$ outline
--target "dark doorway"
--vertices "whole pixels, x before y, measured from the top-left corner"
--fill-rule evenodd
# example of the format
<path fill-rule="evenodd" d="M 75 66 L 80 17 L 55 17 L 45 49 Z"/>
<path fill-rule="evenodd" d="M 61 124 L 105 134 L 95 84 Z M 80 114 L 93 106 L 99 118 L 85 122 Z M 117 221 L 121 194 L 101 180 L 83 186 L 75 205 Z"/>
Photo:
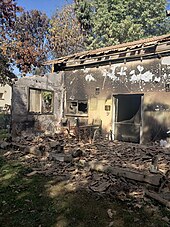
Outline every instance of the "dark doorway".
<path fill-rule="evenodd" d="M 132 94 L 134 95 L 128 94 L 122 94 L 118 95 L 115 95 L 114 98 L 115 102 L 114 131 L 114 135 L 115 139 L 122 141 L 139 143 L 140 142 L 140 138 L 141 118 L 141 99 L 143 95 L 139 94 Z"/>

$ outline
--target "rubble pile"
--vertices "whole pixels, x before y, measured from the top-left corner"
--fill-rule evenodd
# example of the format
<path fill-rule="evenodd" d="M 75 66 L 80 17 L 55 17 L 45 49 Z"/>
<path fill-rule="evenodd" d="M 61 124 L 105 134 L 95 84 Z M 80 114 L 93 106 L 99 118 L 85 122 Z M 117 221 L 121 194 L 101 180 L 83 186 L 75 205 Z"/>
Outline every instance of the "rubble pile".
<path fill-rule="evenodd" d="M 66 182 L 76 188 L 85 187 L 90 190 L 100 194 L 105 193 L 112 197 L 127 201 L 139 208 L 141 208 L 148 199 L 150 197 L 170 208 L 170 148 L 161 147 L 155 144 L 146 146 L 146 145 L 133 144 L 121 142 L 104 140 L 96 141 L 92 144 L 79 141 L 73 137 L 69 137 L 62 134 L 33 136 L 33 135 L 18 137 L 9 142 L 2 141 L 0 144 L 1 151 L 6 158 L 18 160 L 24 165 L 29 167 L 30 171 L 27 174 L 28 177 L 36 174 L 43 174 L 47 176 L 54 176 L 59 180 Z"/>

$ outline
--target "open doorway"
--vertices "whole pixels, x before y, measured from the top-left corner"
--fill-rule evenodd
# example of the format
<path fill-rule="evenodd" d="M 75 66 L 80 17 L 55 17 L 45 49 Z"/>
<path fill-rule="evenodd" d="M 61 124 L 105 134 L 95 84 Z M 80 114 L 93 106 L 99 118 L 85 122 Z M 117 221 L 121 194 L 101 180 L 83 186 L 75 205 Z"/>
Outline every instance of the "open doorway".
<path fill-rule="evenodd" d="M 142 96 L 144 95 L 138 94 L 117 94 L 119 95 L 114 95 L 113 103 L 115 107 L 115 111 L 113 115 L 113 127 L 114 139 L 121 141 L 129 142 L 140 143 L 140 139 L 141 119 L 141 108 Z"/>

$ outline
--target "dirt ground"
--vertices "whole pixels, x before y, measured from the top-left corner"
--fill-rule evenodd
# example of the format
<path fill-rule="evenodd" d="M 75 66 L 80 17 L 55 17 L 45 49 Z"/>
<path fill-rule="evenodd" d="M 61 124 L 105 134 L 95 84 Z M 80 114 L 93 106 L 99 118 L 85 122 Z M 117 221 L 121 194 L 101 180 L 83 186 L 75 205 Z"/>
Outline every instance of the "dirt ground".
<path fill-rule="evenodd" d="M 79 141 L 72 136 L 66 136 L 63 134 L 56 134 L 54 135 L 26 135 L 22 137 L 18 137 L 12 140 L 8 139 L 0 143 L 1 169 L 0 181 L 1 181 L 2 204 L 0 213 L 1 221 L 5 226 L 37 226 L 122 226 L 170 226 L 170 178 L 169 174 L 170 162 L 170 149 L 161 147 L 156 144 L 143 145 L 104 140 L 96 140 L 93 144 L 86 141 Z M 15 216 L 24 221 L 18 225 Z M 50 219 L 50 214 L 53 221 L 43 221 L 45 218 Z M 43 210 L 40 213 L 39 206 Z M 29 205 L 32 207 L 29 212 Z M 38 219 L 33 218 L 34 214 Z M 61 211 L 56 213 L 56 209 Z M 26 214 L 28 210 L 28 218 Z M 32 224 L 30 219 L 32 217 Z"/>

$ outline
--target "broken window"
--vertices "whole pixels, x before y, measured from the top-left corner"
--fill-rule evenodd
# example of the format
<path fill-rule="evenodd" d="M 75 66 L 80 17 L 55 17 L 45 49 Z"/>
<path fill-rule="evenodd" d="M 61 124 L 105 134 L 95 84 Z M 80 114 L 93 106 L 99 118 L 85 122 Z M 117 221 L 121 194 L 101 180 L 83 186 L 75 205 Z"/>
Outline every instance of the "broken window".
<path fill-rule="evenodd" d="M 68 101 L 67 104 L 67 113 L 70 114 L 87 114 L 88 112 L 88 106 L 87 101 Z"/>
<path fill-rule="evenodd" d="M 34 89 L 30 88 L 29 93 L 29 112 L 35 113 L 39 113 L 43 114 L 52 113 L 53 111 L 53 92 L 51 91 L 42 90 L 38 89 Z"/>
<path fill-rule="evenodd" d="M 78 101 L 78 113 L 87 113 L 87 101 Z"/>
<path fill-rule="evenodd" d="M 77 102 L 73 101 L 75 102 L 68 102 L 67 105 L 67 113 L 74 114 L 78 113 L 77 112 Z"/>

